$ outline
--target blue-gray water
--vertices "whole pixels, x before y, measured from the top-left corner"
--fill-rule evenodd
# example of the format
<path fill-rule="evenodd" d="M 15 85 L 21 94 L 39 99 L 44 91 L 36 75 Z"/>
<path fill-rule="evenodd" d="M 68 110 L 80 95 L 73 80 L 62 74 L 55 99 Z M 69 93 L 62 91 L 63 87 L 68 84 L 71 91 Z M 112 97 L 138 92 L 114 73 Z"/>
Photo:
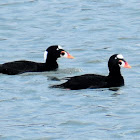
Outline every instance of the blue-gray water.
<path fill-rule="evenodd" d="M 43 53 L 48 46 L 55 44 L 62 45 L 64 49 L 74 56 L 75 60 L 61 59 L 58 60 L 59 66 L 59 70 L 55 72 L 33 73 L 29 73 L 20 75 L 12 76 L 0 74 L 0 140 L 52 140 L 140 140 L 140 50 L 140 0 L 69 0 L 71 1 L 60 0 L 0 0 L 0 63 L 17 60 L 29 60 L 43 62 Z M 80 75 L 86 73 L 93 73 L 107 75 L 108 72 L 107 65 L 108 58 L 114 53 L 122 53 L 125 58 L 132 67 L 132 69 L 121 69 L 125 80 L 125 86 L 116 91 L 105 89 L 89 89 L 74 91 L 59 89 L 52 89 L 48 87 L 62 82 L 59 81 L 52 81 L 52 77 L 62 78 L 66 76 Z"/>

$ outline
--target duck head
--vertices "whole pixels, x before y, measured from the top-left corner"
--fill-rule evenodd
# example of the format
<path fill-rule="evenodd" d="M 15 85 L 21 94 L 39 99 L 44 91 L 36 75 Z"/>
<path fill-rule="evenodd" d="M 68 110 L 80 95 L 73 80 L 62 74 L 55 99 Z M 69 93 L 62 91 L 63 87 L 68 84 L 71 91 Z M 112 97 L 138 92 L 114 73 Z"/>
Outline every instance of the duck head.
<path fill-rule="evenodd" d="M 127 62 L 127 60 L 126 62 L 122 54 L 116 54 L 112 55 L 109 59 L 108 63 L 108 67 L 110 72 L 110 74 L 115 74 L 116 75 L 120 74 L 120 69 L 121 67 L 126 68 L 131 68 L 131 67 Z"/>
<path fill-rule="evenodd" d="M 71 59 L 75 58 L 67 52 L 59 45 L 55 45 L 48 47 L 44 53 L 44 59 L 46 63 L 47 59 L 55 60 L 55 62 L 58 58 L 62 57 L 70 59 Z"/>

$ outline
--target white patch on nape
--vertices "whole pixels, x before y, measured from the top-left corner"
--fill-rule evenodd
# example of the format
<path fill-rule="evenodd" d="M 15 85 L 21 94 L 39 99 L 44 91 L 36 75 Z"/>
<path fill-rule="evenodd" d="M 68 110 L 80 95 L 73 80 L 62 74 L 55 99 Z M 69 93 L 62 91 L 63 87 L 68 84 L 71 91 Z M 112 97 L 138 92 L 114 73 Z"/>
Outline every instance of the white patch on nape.
<path fill-rule="evenodd" d="M 62 46 L 58 45 L 58 46 L 57 50 L 62 49 L 63 49 Z"/>
<path fill-rule="evenodd" d="M 44 61 L 46 62 L 47 57 L 48 53 L 48 51 L 45 51 L 44 54 Z"/>
<path fill-rule="evenodd" d="M 123 59 L 124 58 L 122 54 L 118 54 L 117 57 L 119 59 Z"/>

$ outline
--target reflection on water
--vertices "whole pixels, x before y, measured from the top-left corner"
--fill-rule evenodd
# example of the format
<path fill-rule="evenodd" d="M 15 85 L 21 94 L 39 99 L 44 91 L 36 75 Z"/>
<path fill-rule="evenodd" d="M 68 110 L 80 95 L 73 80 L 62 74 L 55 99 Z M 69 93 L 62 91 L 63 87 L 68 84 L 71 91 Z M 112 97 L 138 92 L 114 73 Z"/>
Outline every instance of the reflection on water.
<path fill-rule="evenodd" d="M 113 91 L 117 91 L 121 88 L 117 87 L 112 87 L 110 88 L 109 89 L 109 90 Z"/>

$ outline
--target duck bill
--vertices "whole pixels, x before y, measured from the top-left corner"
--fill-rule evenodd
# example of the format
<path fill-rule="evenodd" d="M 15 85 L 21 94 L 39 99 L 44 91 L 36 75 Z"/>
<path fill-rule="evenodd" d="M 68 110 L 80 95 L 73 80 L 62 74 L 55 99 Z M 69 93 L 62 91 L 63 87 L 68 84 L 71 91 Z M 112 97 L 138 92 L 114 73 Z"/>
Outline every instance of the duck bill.
<path fill-rule="evenodd" d="M 61 57 L 68 58 L 69 59 L 73 59 L 74 57 L 67 52 L 65 51 L 61 51 L 60 56 Z"/>
<path fill-rule="evenodd" d="M 131 68 L 131 67 L 126 61 L 124 67 L 125 68 Z"/>
<path fill-rule="evenodd" d="M 74 57 L 67 52 L 67 58 L 70 59 L 74 59 Z"/>

